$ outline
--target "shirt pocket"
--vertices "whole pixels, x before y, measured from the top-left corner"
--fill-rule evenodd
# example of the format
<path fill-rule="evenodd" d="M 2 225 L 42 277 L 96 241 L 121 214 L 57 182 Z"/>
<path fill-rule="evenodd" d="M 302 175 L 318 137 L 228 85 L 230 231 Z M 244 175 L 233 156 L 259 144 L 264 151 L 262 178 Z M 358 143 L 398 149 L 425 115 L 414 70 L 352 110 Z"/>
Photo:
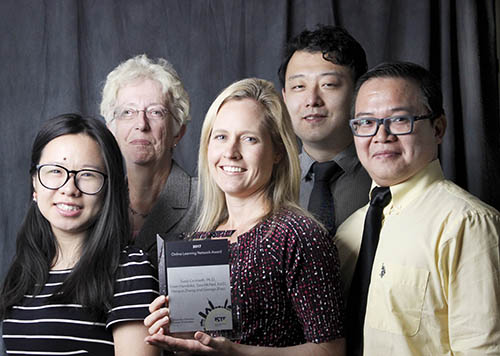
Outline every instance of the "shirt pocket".
<path fill-rule="evenodd" d="M 415 336 L 419 330 L 422 314 L 423 305 L 429 277 L 429 271 L 409 266 L 405 266 L 391 263 L 379 263 L 373 266 L 366 311 L 365 325 L 371 328 L 406 336 Z"/>

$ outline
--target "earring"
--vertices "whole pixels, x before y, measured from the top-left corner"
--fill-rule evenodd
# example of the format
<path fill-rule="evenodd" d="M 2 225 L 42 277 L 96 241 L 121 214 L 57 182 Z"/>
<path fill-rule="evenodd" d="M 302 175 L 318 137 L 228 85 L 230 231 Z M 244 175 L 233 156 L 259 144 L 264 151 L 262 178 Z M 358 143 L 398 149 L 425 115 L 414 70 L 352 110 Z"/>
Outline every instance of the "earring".
<path fill-rule="evenodd" d="M 32 199 L 33 201 L 33 202 L 37 203 L 37 199 L 34 194 Z"/>

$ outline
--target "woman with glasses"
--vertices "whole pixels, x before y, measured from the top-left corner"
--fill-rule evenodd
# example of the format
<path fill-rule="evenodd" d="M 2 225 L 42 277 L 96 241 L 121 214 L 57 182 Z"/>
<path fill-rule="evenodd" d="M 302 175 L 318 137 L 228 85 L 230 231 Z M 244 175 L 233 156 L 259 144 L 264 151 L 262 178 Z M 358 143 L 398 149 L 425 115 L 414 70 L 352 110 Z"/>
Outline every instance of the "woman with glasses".
<path fill-rule="evenodd" d="M 228 239 L 232 302 L 239 307 L 241 318 L 241 338 L 235 343 L 223 337 L 213 337 L 199 331 L 186 340 L 169 333 L 169 311 L 168 299 L 161 295 L 150 306 L 151 313 L 144 321 L 151 335 L 145 341 L 172 351 L 186 351 L 193 354 L 214 355 L 344 355 L 342 291 L 340 285 L 339 261 L 335 246 L 325 230 L 307 213 L 298 206 L 300 171 L 297 145 L 291 122 L 283 102 L 271 83 L 264 80 L 252 78 L 233 83 L 219 95 L 209 109 L 202 128 L 198 167 L 203 196 L 198 232 L 192 235 L 192 239 Z"/>
<path fill-rule="evenodd" d="M 47 121 L 36 136 L 32 150 L 30 174 L 32 183 L 32 201 L 17 236 L 16 254 L 0 291 L 0 315 L 3 320 L 3 339 L 8 354 L 38 355 L 159 355 L 158 350 L 142 341 L 148 333 L 141 320 L 148 314 L 147 306 L 158 294 L 154 268 L 140 249 L 127 247 L 130 236 L 126 185 L 124 167 L 120 150 L 113 136 L 99 120 L 66 113 Z"/>
<path fill-rule="evenodd" d="M 174 150 L 186 131 L 186 126 L 190 119 L 189 110 L 189 98 L 178 75 L 169 62 L 163 59 L 153 60 L 144 55 L 138 55 L 123 62 L 108 74 L 102 93 L 101 112 L 120 147 L 126 163 L 130 202 L 129 210 L 135 245 L 147 251 L 156 264 L 156 234 L 161 233 L 167 240 L 175 240 L 182 232 L 193 231 L 197 215 L 196 210 L 196 179 L 188 175 L 173 159 Z"/>

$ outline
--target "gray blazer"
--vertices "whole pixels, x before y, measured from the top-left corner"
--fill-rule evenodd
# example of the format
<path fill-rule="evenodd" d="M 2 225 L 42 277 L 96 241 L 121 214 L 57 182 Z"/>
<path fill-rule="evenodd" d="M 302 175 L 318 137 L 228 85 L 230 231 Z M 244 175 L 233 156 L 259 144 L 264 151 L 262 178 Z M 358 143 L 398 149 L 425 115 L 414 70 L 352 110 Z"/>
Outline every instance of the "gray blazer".
<path fill-rule="evenodd" d="M 157 264 L 157 242 L 156 235 L 159 233 L 164 236 L 166 241 L 178 240 L 181 233 L 194 231 L 196 220 L 198 216 L 197 191 L 197 178 L 189 176 L 175 161 L 172 161 L 172 168 L 164 188 L 160 194 L 156 203 L 144 223 L 142 228 L 134 241 L 134 245 L 138 246 L 149 254 L 151 259 L 156 266 Z"/>

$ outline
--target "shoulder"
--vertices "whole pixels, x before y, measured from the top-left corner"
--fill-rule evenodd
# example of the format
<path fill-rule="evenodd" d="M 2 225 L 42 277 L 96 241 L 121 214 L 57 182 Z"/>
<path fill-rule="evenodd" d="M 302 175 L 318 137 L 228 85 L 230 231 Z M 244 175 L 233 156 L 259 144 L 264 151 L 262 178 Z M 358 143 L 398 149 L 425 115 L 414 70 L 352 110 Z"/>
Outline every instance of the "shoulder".
<path fill-rule="evenodd" d="M 172 193 L 176 195 L 186 195 L 193 199 L 197 197 L 197 193 L 198 177 L 189 175 L 182 167 L 173 160 L 172 163 L 171 171 L 167 180 L 164 190 L 165 193 Z"/>
<path fill-rule="evenodd" d="M 127 245 L 129 246 L 124 247 L 121 252 L 120 255 L 120 263 L 133 262 L 142 262 L 149 261 L 149 255 L 140 248 L 140 247 L 132 245 Z"/>
<path fill-rule="evenodd" d="M 169 180 L 172 176 L 174 181 L 194 182 L 196 182 L 198 177 L 189 175 L 175 160 L 172 160 L 171 173 L 170 171 Z"/>
<path fill-rule="evenodd" d="M 156 271 L 149 259 L 148 255 L 138 248 L 133 246 L 128 246 L 121 251 L 121 259 L 116 280 L 115 281 L 114 292 L 111 309 L 108 312 L 106 323 L 107 328 L 118 323 L 127 321 L 142 320 L 149 314 L 148 305 L 159 295 L 158 288 L 158 280 L 156 276 Z"/>
<path fill-rule="evenodd" d="M 287 208 L 288 209 L 283 209 L 269 218 L 269 225 L 289 235 L 297 236 L 299 238 L 317 235 L 326 235 L 324 230 L 314 219 L 297 209 Z"/>
<path fill-rule="evenodd" d="M 443 233 L 447 238 L 442 240 L 445 242 L 451 239 L 468 236 L 473 237 L 476 242 L 480 240 L 492 242 L 498 245 L 500 230 L 500 213 L 494 208 L 485 203 L 473 195 L 452 182 L 447 180 L 440 180 L 432 185 L 426 193 L 427 203 L 430 211 L 435 212 L 436 223 L 440 222 Z"/>
<path fill-rule="evenodd" d="M 472 194 L 458 186 L 458 185 L 448 180 L 440 180 L 431 189 L 436 191 L 434 192 L 430 192 L 431 194 L 435 193 L 443 202 L 443 204 L 449 205 L 454 210 L 460 213 L 466 214 L 493 215 L 500 216 L 500 213 L 494 208 L 490 206 Z M 446 200 L 441 199 L 446 197 Z"/>
<path fill-rule="evenodd" d="M 430 185 L 421 199 L 422 205 L 426 210 L 434 212 L 434 218 L 442 220 L 442 224 L 447 226 L 460 225 L 468 225 L 480 228 L 484 223 L 496 225 L 500 225 L 500 213 L 495 209 L 449 180 L 442 179 L 437 181 Z"/>
<path fill-rule="evenodd" d="M 137 246 L 127 246 L 121 251 L 120 258 L 119 271 L 119 275 L 123 275 L 146 274 L 155 275 L 155 269 L 150 259 L 149 255 Z"/>
<path fill-rule="evenodd" d="M 148 291 L 148 293 L 158 294 L 158 286 L 157 271 L 151 263 L 147 254 L 140 249 L 134 246 L 128 246 L 121 252 L 121 259 L 115 284 L 115 292 L 118 292 L 118 295 L 124 292 L 136 290 Z"/>
<path fill-rule="evenodd" d="M 355 185 L 359 189 L 360 187 L 369 191 L 370 185 L 371 187 L 372 180 L 365 168 L 362 165 L 357 156 L 355 150 L 353 153 L 349 148 L 347 153 L 338 163 L 342 168 L 344 172 L 344 176 L 349 179 L 350 183 Z"/>

